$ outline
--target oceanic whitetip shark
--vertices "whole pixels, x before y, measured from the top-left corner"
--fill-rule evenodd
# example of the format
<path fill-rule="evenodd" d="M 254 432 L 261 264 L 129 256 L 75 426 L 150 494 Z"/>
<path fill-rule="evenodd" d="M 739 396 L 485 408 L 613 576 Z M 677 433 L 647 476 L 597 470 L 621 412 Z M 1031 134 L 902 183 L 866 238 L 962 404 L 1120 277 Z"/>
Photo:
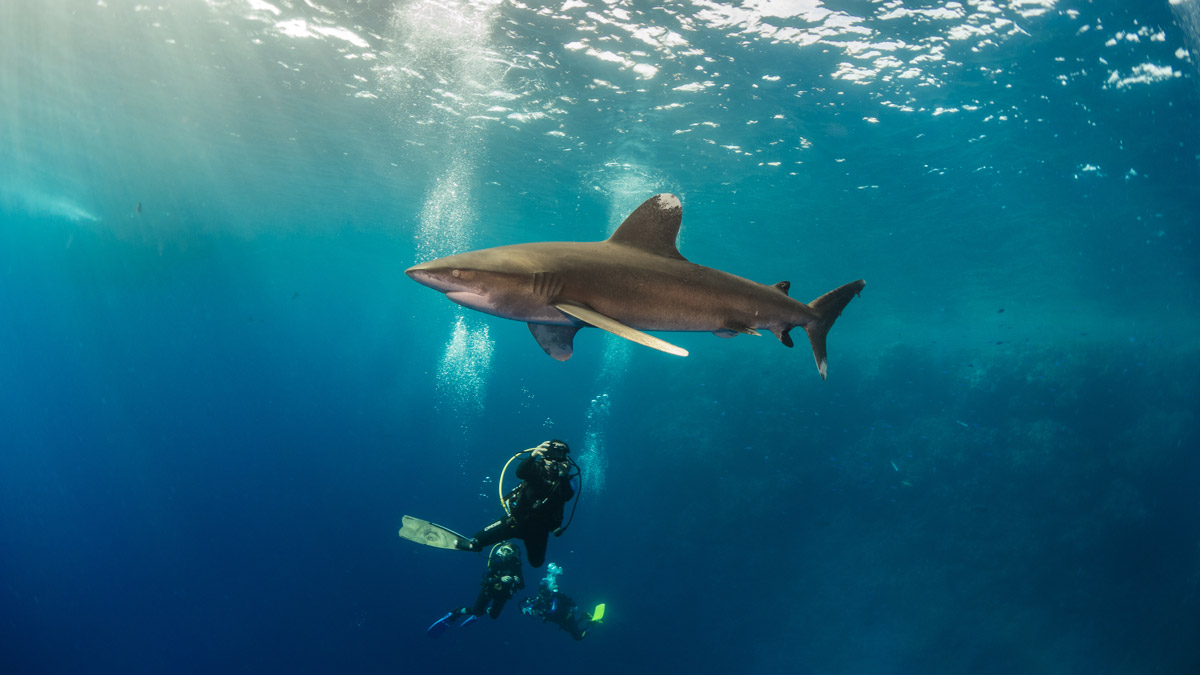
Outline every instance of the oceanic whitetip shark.
<path fill-rule="evenodd" d="M 682 205 L 675 195 L 662 194 L 649 198 L 624 221 L 606 242 L 547 242 L 510 245 L 462 253 L 415 265 L 406 271 L 411 278 L 442 293 L 459 305 L 501 317 L 525 322 L 546 354 L 563 362 L 572 355 L 574 334 L 583 326 L 595 326 L 619 336 L 671 354 L 686 356 L 687 351 L 642 331 L 712 332 L 722 338 L 740 334 L 759 335 L 758 329 L 770 330 L 787 348 L 794 345 L 788 331 L 800 325 L 808 335 L 820 375 L 826 377 L 826 335 L 848 302 L 866 285 L 863 280 L 852 281 L 806 304 L 788 297 L 789 281 L 766 285 L 685 260 L 675 246 L 682 219 Z"/>

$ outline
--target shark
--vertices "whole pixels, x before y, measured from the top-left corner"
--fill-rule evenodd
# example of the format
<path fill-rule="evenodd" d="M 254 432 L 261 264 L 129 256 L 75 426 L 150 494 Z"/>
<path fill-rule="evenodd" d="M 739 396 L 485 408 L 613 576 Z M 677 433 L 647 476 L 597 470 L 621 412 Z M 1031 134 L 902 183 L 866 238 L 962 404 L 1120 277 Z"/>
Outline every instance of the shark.
<path fill-rule="evenodd" d="M 495 316 L 527 323 L 533 336 L 546 354 L 560 362 L 571 358 L 575 333 L 588 325 L 669 354 L 687 356 L 689 352 L 647 332 L 711 332 L 726 339 L 741 334 L 758 336 L 761 330 L 772 332 L 785 347 L 794 347 L 789 331 L 801 326 L 809 338 L 819 374 L 825 380 L 827 373 L 826 335 L 847 304 L 865 288 L 861 279 L 843 285 L 806 304 L 789 296 L 789 281 L 767 285 L 689 261 L 678 251 L 677 240 L 682 221 L 682 204 L 674 194 L 658 194 L 648 199 L 632 212 L 607 240 L 594 242 L 538 242 L 508 245 L 465 252 L 414 265 L 405 271 L 411 279 L 439 291 L 456 304 Z"/>

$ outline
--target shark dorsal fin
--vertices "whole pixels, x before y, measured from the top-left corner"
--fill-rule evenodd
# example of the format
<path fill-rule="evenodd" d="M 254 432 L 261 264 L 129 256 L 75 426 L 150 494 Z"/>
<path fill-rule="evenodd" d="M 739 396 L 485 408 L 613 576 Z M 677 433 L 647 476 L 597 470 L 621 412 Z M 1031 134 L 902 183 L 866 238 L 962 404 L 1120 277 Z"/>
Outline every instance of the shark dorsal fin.
<path fill-rule="evenodd" d="M 774 284 L 774 288 L 780 291 L 787 296 L 790 288 L 790 281 L 782 281 Z"/>
<path fill-rule="evenodd" d="M 675 246 L 681 224 L 682 210 L 681 202 L 675 195 L 663 193 L 650 198 L 643 203 L 625 219 L 608 241 L 637 248 L 654 254 L 686 261 Z"/>

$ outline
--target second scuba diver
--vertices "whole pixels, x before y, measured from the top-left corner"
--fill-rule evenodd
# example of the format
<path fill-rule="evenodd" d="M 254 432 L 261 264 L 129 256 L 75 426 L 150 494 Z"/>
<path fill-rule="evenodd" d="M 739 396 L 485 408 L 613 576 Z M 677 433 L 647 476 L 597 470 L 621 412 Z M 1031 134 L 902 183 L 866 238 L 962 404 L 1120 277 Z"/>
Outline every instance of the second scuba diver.
<path fill-rule="evenodd" d="M 473 607 L 461 607 L 446 613 L 426 631 L 435 638 L 461 618 L 460 627 L 487 613 L 493 619 L 498 618 L 508 600 L 512 598 L 517 591 L 525 587 L 522 575 L 520 553 L 516 546 L 508 542 L 504 542 L 493 547 L 488 559 L 487 568 L 483 577 L 480 590 Z"/>

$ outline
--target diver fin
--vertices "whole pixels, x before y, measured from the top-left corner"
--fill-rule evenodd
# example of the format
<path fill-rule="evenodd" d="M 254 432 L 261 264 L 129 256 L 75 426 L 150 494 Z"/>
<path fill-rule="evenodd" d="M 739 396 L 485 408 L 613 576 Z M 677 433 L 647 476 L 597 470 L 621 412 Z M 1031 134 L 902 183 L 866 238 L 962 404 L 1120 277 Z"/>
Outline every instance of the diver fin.
<path fill-rule="evenodd" d="M 460 627 L 464 626 L 479 618 L 466 607 L 464 607 L 454 610 L 452 610 L 430 625 L 426 632 L 428 636 L 434 638 L 438 637 L 451 627 L 455 626 L 455 621 L 465 616 L 456 626 Z"/>
<path fill-rule="evenodd" d="M 452 611 L 447 613 L 428 627 L 426 633 L 429 637 L 434 638 L 438 637 L 444 633 L 452 624 L 453 619 L 458 615 L 457 611 Z"/>
<path fill-rule="evenodd" d="M 679 252 L 676 246 L 682 215 L 682 206 L 678 198 L 671 194 L 660 194 L 649 198 L 624 220 L 608 241 L 634 247 L 661 256 L 682 260 L 686 260 Z"/>
<path fill-rule="evenodd" d="M 808 334 L 820 376 L 825 380 L 827 371 L 826 352 L 826 339 L 828 331 L 849 302 L 866 286 L 862 279 L 846 284 L 823 295 L 807 305 L 816 313 L 816 319 L 803 327 Z M 787 331 L 783 331 L 782 335 L 786 337 Z"/>
<path fill-rule="evenodd" d="M 402 527 L 399 531 L 399 537 L 421 544 L 437 548 L 456 550 L 471 550 L 471 539 L 439 525 L 406 515 L 402 519 Z"/>
<path fill-rule="evenodd" d="M 602 622 L 605 615 L 605 603 L 597 605 L 590 616 L 590 619 L 584 623 L 575 638 L 578 640 L 584 639 L 591 627 Z"/>
<path fill-rule="evenodd" d="M 556 360 L 565 361 L 569 359 L 573 352 L 573 338 L 580 326 L 569 326 L 529 323 L 528 327 L 538 343 L 547 354 Z"/>
<path fill-rule="evenodd" d="M 687 351 L 663 340 L 627 326 L 592 309 L 579 305 L 567 303 L 557 303 L 553 306 L 568 315 L 618 336 L 667 353 L 680 356 L 688 356 Z"/>

